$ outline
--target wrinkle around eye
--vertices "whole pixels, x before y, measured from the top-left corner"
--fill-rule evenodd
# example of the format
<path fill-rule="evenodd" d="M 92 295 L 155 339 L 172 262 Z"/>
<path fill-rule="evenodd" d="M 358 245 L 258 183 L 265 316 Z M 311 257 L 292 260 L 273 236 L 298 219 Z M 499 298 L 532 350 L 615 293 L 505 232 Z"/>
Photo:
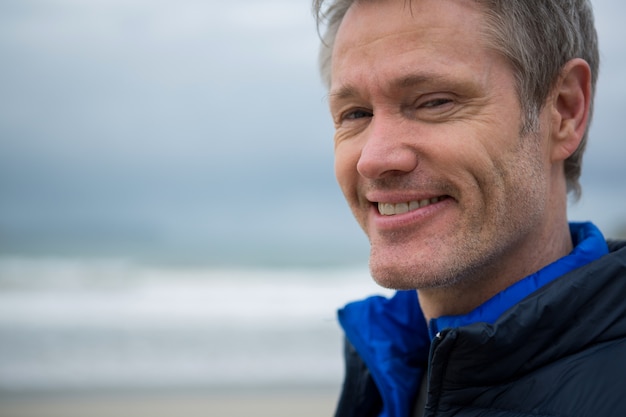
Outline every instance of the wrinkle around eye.
<path fill-rule="evenodd" d="M 370 112 L 368 116 L 365 111 L 366 116 L 357 118 L 343 120 L 335 125 L 335 143 L 336 145 L 344 141 L 355 138 L 360 136 L 360 134 L 366 130 L 370 124 L 371 118 L 374 116 Z"/>

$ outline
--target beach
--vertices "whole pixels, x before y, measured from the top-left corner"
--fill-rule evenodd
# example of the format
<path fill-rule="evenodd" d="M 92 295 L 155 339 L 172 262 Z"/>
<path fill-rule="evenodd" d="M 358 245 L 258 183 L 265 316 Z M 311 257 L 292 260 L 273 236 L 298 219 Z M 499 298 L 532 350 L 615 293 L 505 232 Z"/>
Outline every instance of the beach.
<path fill-rule="evenodd" d="M 342 338 L 335 311 L 351 299 L 377 292 L 364 269 L 263 269 L 167 268 L 129 264 L 113 261 L 0 259 L 0 417 L 34 417 L 215 416 L 220 417 L 253 416 L 329 416 L 333 414 L 343 377 Z"/>
<path fill-rule="evenodd" d="M 333 392 L 329 389 L 314 389 L 310 391 L 288 389 L 281 392 L 277 391 L 256 393 L 247 391 L 216 394 L 205 394 L 197 392 L 184 393 L 135 394 L 131 395 L 109 394 L 62 395 L 55 396 L 45 395 L 24 397 L 4 398 L 0 401 L 0 417 L 182 417 L 251 417 L 294 417 L 332 416 L 337 400 L 337 392 Z"/>
<path fill-rule="evenodd" d="M 316 389 L 311 391 L 291 390 L 257 393 L 249 392 L 213 394 L 191 393 L 169 393 L 133 395 L 89 394 L 78 396 L 67 395 L 57 396 L 44 395 L 32 397 L 3 398 L 0 402 L 0 417 L 182 417 L 287 417 L 332 416 L 337 399 L 337 393 L 326 389 L 322 390 Z"/>

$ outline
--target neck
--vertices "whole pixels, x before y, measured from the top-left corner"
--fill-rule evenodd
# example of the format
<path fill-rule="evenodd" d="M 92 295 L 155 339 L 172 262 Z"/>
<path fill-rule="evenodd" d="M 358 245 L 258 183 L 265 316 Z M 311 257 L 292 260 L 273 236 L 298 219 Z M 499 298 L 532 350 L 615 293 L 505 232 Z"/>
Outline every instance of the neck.
<path fill-rule="evenodd" d="M 500 292 L 529 275 L 570 253 L 573 248 L 568 222 L 564 220 L 559 226 L 557 230 L 553 230 L 538 239 L 529 239 L 525 245 L 476 270 L 457 280 L 455 284 L 446 287 L 426 288 L 418 289 L 418 296 L 422 310 L 427 321 L 436 317 L 467 314 Z"/>

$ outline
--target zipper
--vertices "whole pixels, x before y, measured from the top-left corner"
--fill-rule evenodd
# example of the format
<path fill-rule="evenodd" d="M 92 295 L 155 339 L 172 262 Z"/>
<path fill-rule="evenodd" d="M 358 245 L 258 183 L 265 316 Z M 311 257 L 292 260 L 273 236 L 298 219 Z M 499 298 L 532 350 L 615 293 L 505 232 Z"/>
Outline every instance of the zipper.
<path fill-rule="evenodd" d="M 424 411 L 423 417 L 433 417 L 437 415 L 437 412 L 439 400 L 438 396 L 441 392 L 441 385 L 443 378 L 443 370 L 439 371 L 442 363 L 441 358 L 442 354 L 441 352 L 437 352 L 440 359 L 437 369 L 437 373 L 435 374 L 432 366 L 436 351 L 446 337 L 451 331 L 451 329 L 445 329 L 438 332 L 432 340 L 429 352 L 428 371 L 428 391 L 426 401 L 426 407 Z M 434 393 L 434 395 L 430 396 L 430 392 Z"/>

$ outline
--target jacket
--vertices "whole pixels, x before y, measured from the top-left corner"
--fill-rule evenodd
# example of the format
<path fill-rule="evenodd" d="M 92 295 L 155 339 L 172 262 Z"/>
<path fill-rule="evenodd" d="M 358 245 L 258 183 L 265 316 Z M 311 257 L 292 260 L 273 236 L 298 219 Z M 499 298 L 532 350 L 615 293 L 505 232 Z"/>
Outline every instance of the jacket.
<path fill-rule="evenodd" d="M 426 325 L 414 291 L 400 291 L 391 299 L 376 297 L 356 303 L 339 314 L 347 337 L 345 350 L 346 378 L 335 417 L 380 416 L 408 417 L 412 415 L 414 403 L 423 377 L 428 372 L 425 417 L 575 417 L 617 417 L 626 415 L 626 255 L 626 242 L 607 242 L 607 253 L 548 279 L 508 308 L 487 320 L 466 317 L 435 320 Z M 349 317 L 361 316 L 364 320 L 357 325 L 340 316 L 353 309 Z M 572 226 L 573 237 L 578 225 Z M 583 229 L 593 228 L 589 223 Z M 537 280 L 531 277 L 523 281 Z"/>

